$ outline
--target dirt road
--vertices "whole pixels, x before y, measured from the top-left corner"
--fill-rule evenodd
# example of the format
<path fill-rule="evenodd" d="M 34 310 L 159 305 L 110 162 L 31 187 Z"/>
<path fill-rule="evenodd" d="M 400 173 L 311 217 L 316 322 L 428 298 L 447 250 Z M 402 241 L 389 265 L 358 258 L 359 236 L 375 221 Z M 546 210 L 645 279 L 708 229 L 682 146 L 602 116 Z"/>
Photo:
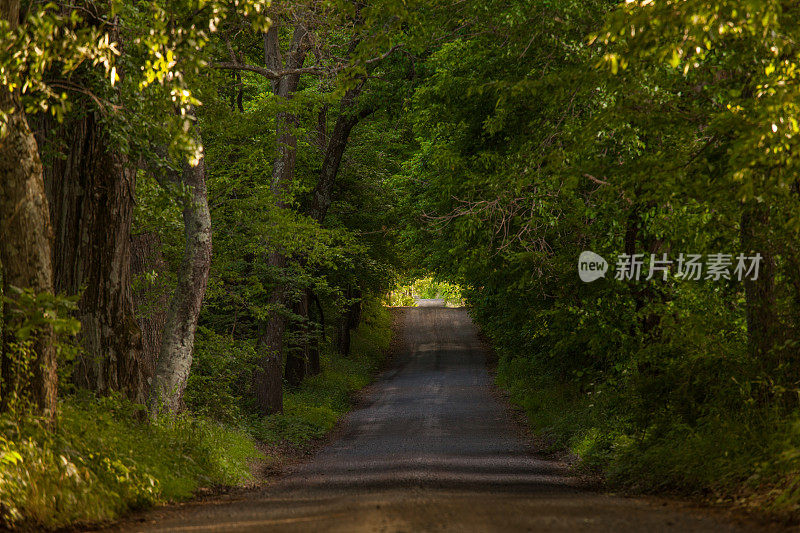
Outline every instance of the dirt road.
<path fill-rule="evenodd" d="M 501 403 L 493 396 L 482 347 L 465 310 L 427 306 L 400 310 L 404 345 L 392 366 L 366 394 L 363 404 L 348 416 L 338 438 L 291 475 L 263 489 L 227 501 L 200 503 L 156 511 L 122 528 L 127 531 L 306 531 L 313 532 L 408 531 L 646 531 L 725 531 L 752 530 L 752 526 L 726 521 L 723 516 L 689 506 L 600 494 L 586 490 L 560 464 L 535 455 Z"/>

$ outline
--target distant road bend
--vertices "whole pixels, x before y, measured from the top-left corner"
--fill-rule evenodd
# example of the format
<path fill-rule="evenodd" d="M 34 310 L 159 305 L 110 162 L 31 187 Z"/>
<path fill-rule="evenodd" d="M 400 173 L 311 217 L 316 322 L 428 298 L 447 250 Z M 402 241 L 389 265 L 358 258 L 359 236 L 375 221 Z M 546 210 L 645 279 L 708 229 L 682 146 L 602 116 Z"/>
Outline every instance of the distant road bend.
<path fill-rule="evenodd" d="M 465 309 L 441 308 L 441 300 L 415 308 L 398 309 L 402 346 L 391 368 L 366 393 L 363 403 L 345 418 L 340 437 L 282 480 L 227 501 L 197 503 L 154 511 L 136 523 L 128 522 L 115 529 L 127 531 L 163 531 L 186 532 L 221 531 L 338 532 L 495 531 L 733 531 L 753 529 L 689 505 L 663 504 L 655 500 L 626 498 L 582 490 L 561 464 L 537 456 L 519 432 L 505 407 L 493 396 L 483 349 Z"/>

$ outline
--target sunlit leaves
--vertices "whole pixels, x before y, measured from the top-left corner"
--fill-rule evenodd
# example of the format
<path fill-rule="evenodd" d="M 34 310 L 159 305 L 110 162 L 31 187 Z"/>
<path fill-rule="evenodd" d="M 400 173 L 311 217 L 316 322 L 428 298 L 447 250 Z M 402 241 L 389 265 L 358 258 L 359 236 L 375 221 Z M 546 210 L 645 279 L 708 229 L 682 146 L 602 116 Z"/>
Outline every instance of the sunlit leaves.
<path fill-rule="evenodd" d="M 76 9 L 65 15 L 55 3 L 49 3 L 45 5 L 35 4 L 35 10 L 31 11 L 24 22 L 12 30 L 9 21 L 0 19 L 0 89 L 22 94 L 26 112 L 49 111 L 60 119 L 69 107 L 67 91 L 74 89 L 65 81 L 52 81 L 53 70 L 62 78 L 67 78 L 84 62 L 95 68 L 100 68 L 110 82 L 115 79 L 116 72 L 112 71 L 115 57 L 119 54 L 116 45 L 101 28 L 85 25 L 82 17 Z M 0 121 L 11 111 L 0 109 Z"/>
<path fill-rule="evenodd" d="M 650 0 L 625 2 L 608 18 L 605 28 L 594 35 L 608 48 L 604 63 L 615 74 L 632 62 L 638 72 L 666 72 L 665 65 L 692 83 L 698 96 L 710 99 L 716 106 L 709 106 L 708 126 L 721 138 L 729 138 L 725 167 L 716 167 L 715 172 L 728 177 L 734 186 L 731 190 L 737 200 L 786 195 L 798 169 L 796 158 L 792 157 L 797 148 L 797 115 L 800 110 L 800 80 L 797 75 L 800 62 L 798 5 L 775 0 Z"/>
<path fill-rule="evenodd" d="M 136 145 L 167 144 L 174 159 L 186 157 L 196 163 L 202 155 L 193 133 L 189 109 L 200 104 L 189 78 L 197 77 L 207 66 L 207 46 L 212 35 L 227 18 L 243 17 L 256 32 L 265 30 L 271 21 L 265 15 L 269 0 L 204 1 L 166 2 L 156 1 L 135 3 L 118 1 L 65 6 L 57 3 L 36 4 L 22 23 L 12 31 L 9 21 L 0 21 L 0 86 L 21 95 L 26 113 L 48 111 L 61 121 L 76 99 L 85 96 L 104 117 L 115 116 L 110 122 L 120 143 L 119 149 L 126 151 Z M 162 122 L 159 128 L 140 127 L 152 122 Z M 152 138 L 157 131 L 165 132 L 162 139 Z M 0 110 L 0 118 L 11 109 Z"/>

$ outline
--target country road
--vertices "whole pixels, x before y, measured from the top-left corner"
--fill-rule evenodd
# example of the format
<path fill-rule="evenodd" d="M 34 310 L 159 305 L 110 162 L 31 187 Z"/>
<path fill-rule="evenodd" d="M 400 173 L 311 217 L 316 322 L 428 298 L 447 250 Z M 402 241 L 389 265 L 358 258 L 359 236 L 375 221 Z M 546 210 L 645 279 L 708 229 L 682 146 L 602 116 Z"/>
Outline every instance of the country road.
<path fill-rule="evenodd" d="M 349 532 L 372 531 L 646 531 L 726 531 L 753 530 L 754 525 L 730 521 L 722 514 L 688 505 L 602 494 L 586 489 L 558 463 L 537 455 L 504 406 L 493 393 L 482 346 L 465 310 L 430 306 L 398 310 L 402 344 L 391 367 L 365 394 L 363 401 L 345 420 L 337 438 L 304 465 L 269 486 L 217 502 L 202 502 L 157 510 L 114 528 L 123 531 L 270 531 Z"/>

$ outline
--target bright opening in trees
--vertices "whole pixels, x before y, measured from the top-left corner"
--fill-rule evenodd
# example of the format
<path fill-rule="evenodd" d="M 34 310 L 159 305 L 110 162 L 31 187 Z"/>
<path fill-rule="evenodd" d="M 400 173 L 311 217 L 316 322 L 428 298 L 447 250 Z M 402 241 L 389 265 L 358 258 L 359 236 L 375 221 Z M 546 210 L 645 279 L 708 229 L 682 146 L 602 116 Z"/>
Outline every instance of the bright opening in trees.
<path fill-rule="evenodd" d="M 162 529 L 304 528 L 315 531 L 537 531 L 545 529 L 732 530 L 726 520 L 599 494 L 598 490 L 665 493 L 729 505 L 800 523 L 800 0 L 0 0 L 0 529 L 48 530 L 100 527 L 139 509 L 191 499 L 216 487 L 250 486 L 236 502 L 197 502 L 198 513 L 176 511 L 128 523 Z M 524 411 L 532 439 L 517 430 L 496 386 Z M 543 451 L 569 456 L 595 482 L 589 486 Z M 558 492 L 561 507 L 541 496 Z"/>
<path fill-rule="evenodd" d="M 419 305 L 421 300 L 438 300 L 443 305 L 449 307 L 460 307 L 464 305 L 464 300 L 461 293 L 461 288 L 457 285 L 442 281 L 438 281 L 429 276 L 423 278 L 419 278 L 408 284 L 400 284 L 387 293 L 384 299 L 386 305 L 395 307 L 400 306 L 408 306 L 413 307 Z"/>

